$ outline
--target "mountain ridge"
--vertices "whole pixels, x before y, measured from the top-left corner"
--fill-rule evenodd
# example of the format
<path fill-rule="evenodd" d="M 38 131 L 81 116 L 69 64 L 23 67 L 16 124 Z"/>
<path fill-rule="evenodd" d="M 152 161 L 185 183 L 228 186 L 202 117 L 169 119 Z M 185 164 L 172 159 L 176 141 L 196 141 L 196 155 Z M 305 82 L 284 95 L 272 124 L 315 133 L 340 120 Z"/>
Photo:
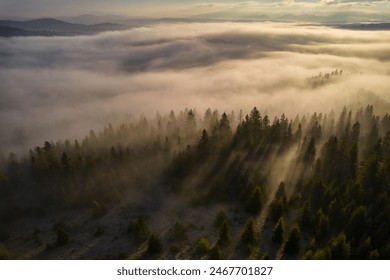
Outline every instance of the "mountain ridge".
<path fill-rule="evenodd" d="M 95 34 L 100 32 L 109 31 L 124 30 L 129 28 L 129 26 L 123 24 L 109 23 L 102 23 L 89 25 L 72 23 L 52 18 L 40 18 L 31 20 L 24 21 L 4 20 L 0 20 L 0 27 L 2 27 L 0 31 L 0 37 L 7 37 L 11 34 L 16 34 L 12 36 L 47 36 L 70 35 L 88 35 Z"/>

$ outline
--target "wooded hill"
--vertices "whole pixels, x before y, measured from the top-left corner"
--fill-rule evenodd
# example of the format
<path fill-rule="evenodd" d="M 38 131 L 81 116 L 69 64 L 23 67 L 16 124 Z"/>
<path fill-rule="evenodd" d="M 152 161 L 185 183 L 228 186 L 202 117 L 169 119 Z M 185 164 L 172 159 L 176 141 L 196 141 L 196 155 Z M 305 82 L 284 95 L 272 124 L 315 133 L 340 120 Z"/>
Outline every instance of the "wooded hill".
<path fill-rule="evenodd" d="M 0 258 L 65 258 L 218 259 L 224 258 L 233 259 L 390 259 L 390 131 L 390 115 L 376 116 L 371 105 L 354 112 L 345 108 L 336 116 L 334 112 L 327 114 L 316 113 L 290 119 L 283 115 L 272 119 L 255 108 L 247 115 L 207 110 L 203 115 L 192 109 L 148 119 L 143 117 L 136 121 L 116 127 L 109 125 L 100 132 L 91 131 L 82 141 L 46 141 L 43 146 L 32 149 L 28 155 L 19 157 L 13 154 L 2 160 L 0 176 L 0 243 Z M 77 254 L 85 227 L 74 223 L 77 216 L 83 216 L 93 230 L 87 242 L 95 241 L 96 250 L 90 254 Z M 124 243 L 119 252 L 115 247 L 107 254 L 107 243 Z M 43 224 L 46 217 L 56 221 L 48 230 Z M 27 220 L 34 216 L 35 224 L 27 226 Z M 119 216 L 118 221 L 113 225 L 113 217 Z M 20 232 L 20 228 L 28 228 L 27 232 Z"/>

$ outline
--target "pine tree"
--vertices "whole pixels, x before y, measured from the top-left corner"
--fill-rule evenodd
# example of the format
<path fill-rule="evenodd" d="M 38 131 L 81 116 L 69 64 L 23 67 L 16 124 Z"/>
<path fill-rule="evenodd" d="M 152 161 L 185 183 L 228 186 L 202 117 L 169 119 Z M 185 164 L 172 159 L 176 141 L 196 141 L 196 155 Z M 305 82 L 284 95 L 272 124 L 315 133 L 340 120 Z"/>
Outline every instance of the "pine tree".
<path fill-rule="evenodd" d="M 244 229 L 241 236 L 241 241 L 245 244 L 250 245 L 248 246 L 256 245 L 259 241 L 260 236 L 255 226 L 254 220 L 251 217 L 246 223 Z"/>
<path fill-rule="evenodd" d="M 220 228 L 219 233 L 218 239 L 217 243 L 222 247 L 224 247 L 230 244 L 231 240 L 231 229 L 227 222 L 228 221 L 224 221 Z"/>
<path fill-rule="evenodd" d="M 285 222 L 283 217 L 281 217 L 278 221 L 274 227 L 272 234 L 272 241 L 276 243 L 281 243 L 283 240 L 285 233 Z"/>
<path fill-rule="evenodd" d="M 253 214 L 259 214 L 263 207 L 265 203 L 265 200 L 264 195 L 260 188 L 261 187 L 256 187 L 253 191 L 248 203 L 248 210 Z"/>
<path fill-rule="evenodd" d="M 300 248 L 300 244 L 301 232 L 299 227 L 298 224 L 294 224 L 290 229 L 287 235 L 286 240 L 284 244 L 284 251 L 287 253 L 291 254 L 296 253 L 298 252 Z"/>
<path fill-rule="evenodd" d="M 340 233 L 338 236 L 331 240 L 330 245 L 330 249 L 331 259 L 336 260 L 349 259 L 351 252 L 351 248 L 350 244 L 347 240 L 345 233 Z"/>

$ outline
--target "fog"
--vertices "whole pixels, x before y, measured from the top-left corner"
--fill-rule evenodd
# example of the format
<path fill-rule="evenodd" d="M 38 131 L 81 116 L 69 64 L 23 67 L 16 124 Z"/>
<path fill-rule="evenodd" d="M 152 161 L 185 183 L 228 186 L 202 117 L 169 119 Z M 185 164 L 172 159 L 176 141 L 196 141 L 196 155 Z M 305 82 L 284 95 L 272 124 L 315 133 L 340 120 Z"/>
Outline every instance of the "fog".
<path fill-rule="evenodd" d="M 348 31 L 313 25 L 262 23 L 185 23 L 179 24 L 164 24 L 90 36 L 44 38 L 40 37 L 0 38 L 0 151 L 4 153 L 23 151 L 46 140 L 71 139 L 84 136 L 91 128 L 100 129 L 109 122 L 117 123 L 139 118 L 141 114 L 153 116 L 158 112 L 165 113 L 186 108 L 195 108 L 200 112 L 210 107 L 221 111 L 240 110 L 247 112 L 255 106 L 273 116 L 285 113 L 292 117 L 299 114 L 337 110 L 345 106 L 364 106 L 372 103 L 378 113 L 390 111 L 390 98 L 388 91 L 390 84 L 390 41 L 389 31 Z M 343 73 L 328 80 L 323 85 L 315 87 L 308 81 L 311 77 L 337 70 Z"/>

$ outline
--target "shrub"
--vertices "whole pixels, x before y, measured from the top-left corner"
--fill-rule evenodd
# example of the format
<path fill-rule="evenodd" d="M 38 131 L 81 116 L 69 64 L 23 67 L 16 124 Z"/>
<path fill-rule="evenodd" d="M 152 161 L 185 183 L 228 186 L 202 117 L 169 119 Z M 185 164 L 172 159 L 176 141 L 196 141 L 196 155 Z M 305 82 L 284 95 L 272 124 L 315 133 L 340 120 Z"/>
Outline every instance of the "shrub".
<path fill-rule="evenodd" d="M 0 245 L 0 260 L 8 260 L 15 259 L 15 258 L 14 254 L 9 251 L 6 247 L 1 244 Z"/>
<path fill-rule="evenodd" d="M 104 230 L 101 226 L 97 226 L 96 230 L 94 234 L 95 237 L 98 237 L 104 234 Z"/>
<path fill-rule="evenodd" d="M 91 215 L 95 218 L 99 218 L 107 214 L 108 211 L 106 205 L 102 202 L 100 203 L 96 201 L 93 201 L 92 207 L 93 214 Z"/>
<path fill-rule="evenodd" d="M 220 209 L 217 214 L 216 218 L 215 219 L 214 225 L 218 228 L 220 228 L 222 224 L 226 221 L 228 221 L 227 215 L 226 214 L 224 210 L 222 209 Z"/>
<path fill-rule="evenodd" d="M 67 234 L 63 228 L 59 227 L 56 231 L 56 234 L 57 236 L 55 244 L 58 246 L 60 246 L 65 245 L 69 243 L 70 239 L 69 235 Z"/>
<path fill-rule="evenodd" d="M 137 244 L 139 244 L 146 241 L 149 237 L 150 236 L 150 232 L 148 227 L 143 217 L 139 217 L 136 222 L 133 228 L 133 232 L 134 238 Z"/>
<path fill-rule="evenodd" d="M 9 237 L 9 235 L 7 231 L 0 225 L 0 242 L 2 242 L 6 241 Z"/>
<path fill-rule="evenodd" d="M 158 235 L 154 234 L 151 234 L 148 240 L 148 242 L 147 253 L 152 254 L 157 254 L 162 252 L 162 244 L 161 239 Z"/>
<path fill-rule="evenodd" d="M 210 245 L 210 244 L 207 238 L 203 238 L 199 239 L 196 245 L 196 252 L 200 254 L 205 254 L 209 251 Z"/>
<path fill-rule="evenodd" d="M 213 246 L 210 250 L 209 255 L 209 259 L 214 260 L 220 260 L 224 258 L 223 255 L 223 253 L 219 245 L 217 244 Z"/>
<path fill-rule="evenodd" d="M 174 226 L 173 231 L 173 239 L 177 241 L 183 241 L 187 239 L 188 238 L 187 233 L 187 228 L 181 224 L 180 223 L 176 223 Z"/>
<path fill-rule="evenodd" d="M 173 244 L 172 246 L 171 244 L 170 251 L 175 254 L 176 254 L 180 252 L 182 250 L 180 246 Z"/>

